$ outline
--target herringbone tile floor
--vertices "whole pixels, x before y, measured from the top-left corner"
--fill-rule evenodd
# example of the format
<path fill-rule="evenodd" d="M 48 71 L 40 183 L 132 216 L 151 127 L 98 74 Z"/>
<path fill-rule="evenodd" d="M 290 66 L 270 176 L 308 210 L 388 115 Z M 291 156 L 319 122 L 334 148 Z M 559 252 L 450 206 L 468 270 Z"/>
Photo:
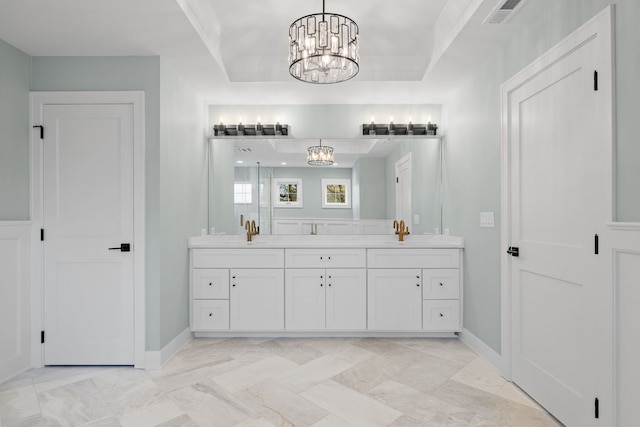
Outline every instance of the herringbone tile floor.
<path fill-rule="evenodd" d="M 368 426 L 555 426 L 560 425 L 516 387 L 499 376 L 495 370 L 456 339 L 400 338 L 286 338 L 270 339 L 231 338 L 227 339 L 193 339 L 160 372 L 113 367 L 65 367 L 34 369 L 0 386 L 0 425 L 4 427 L 25 426 L 244 426 L 313 426 L 317 427 Z"/>

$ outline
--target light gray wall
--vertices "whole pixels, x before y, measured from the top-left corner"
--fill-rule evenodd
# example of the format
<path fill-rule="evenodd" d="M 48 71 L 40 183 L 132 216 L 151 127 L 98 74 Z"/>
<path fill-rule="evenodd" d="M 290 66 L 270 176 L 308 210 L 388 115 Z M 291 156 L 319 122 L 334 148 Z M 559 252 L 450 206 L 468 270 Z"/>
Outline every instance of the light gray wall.
<path fill-rule="evenodd" d="M 201 228 L 207 227 L 207 141 L 204 103 L 190 87 L 161 59 L 160 68 L 160 120 L 159 215 L 160 235 L 159 268 L 160 272 L 159 289 L 160 304 L 159 317 L 153 324 L 160 324 L 159 348 L 163 348 L 189 325 L 189 267 L 187 241 L 188 237 L 199 235 Z"/>
<path fill-rule="evenodd" d="M 342 179 L 352 179 L 352 173 L 351 168 L 325 168 L 321 167 L 313 168 L 293 168 L 273 168 L 274 174 L 274 178 L 301 178 L 303 190 L 303 208 L 274 208 L 274 218 L 333 218 L 338 219 L 353 218 L 353 209 L 339 208 L 341 209 L 324 209 L 321 207 L 322 197 L 322 189 L 321 180 L 329 178 Z"/>
<path fill-rule="evenodd" d="M 23 52 L 0 40 L 0 220 L 30 220 L 30 150 L 29 98 L 31 67 L 31 58 Z"/>
<path fill-rule="evenodd" d="M 605 0 L 537 0 L 527 2 L 509 24 L 519 29 L 506 46 L 496 46 L 493 55 L 487 56 L 485 64 L 474 69 L 468 81 L 443 105 L 443 121 L 447 129 L 445 149 L 445 203 L 444 226 L 451 228 L 451 233 L 465 236 L 464 279 L 464 326 L 497 352 L 501 351 L 500 322 L 500 85 L 611 3 Z M 637 118 L 640 113 L 640 86 L 637 82 L 637 71 L 640 67 L 637 43 L 640 38 L 637 20 L 640 15 L 640 3 L 636 0 L 617 0 L 616 5 L 616 50 L 617 170 L 617 219 L 621 221 L 640 221 L 640 197 L 636 186 L 640 179 L 640 145 L 638 141 Z M 496 229 L 479 228 L 479 214 L 482 210 L 496 212 Z"/>
<path fill-rule="evenodd" d="M 384 158 L 360 158 L 354 166 L 352 184 L 353 190 L 353 200 L 354 206 L 358 205 L 358 209 L 354 209 L 354 217 L 360 219 L 388 219 L 386 209 L 386 204 L 380 202 L 386 200 L 386 196 L 387 188 L 385 180 L 385 175 L 386 163 Z"/>

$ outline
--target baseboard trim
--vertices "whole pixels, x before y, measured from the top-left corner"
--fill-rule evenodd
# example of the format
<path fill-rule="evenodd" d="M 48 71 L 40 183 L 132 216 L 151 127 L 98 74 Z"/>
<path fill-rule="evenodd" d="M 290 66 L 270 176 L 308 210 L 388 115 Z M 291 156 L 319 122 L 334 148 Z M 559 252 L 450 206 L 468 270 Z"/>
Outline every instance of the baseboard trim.
<path fill-rule="evenodd" d="M 164 347 L 159 351 L 145 351 L 145 370 L 159 370 L 177 354 L 193 337 L 190 328 L 188 327 L 183 331 Z"/>
<path fill-rule="evenodd" d="M 504 360 L 503 356 L 499 354 L 467 329 L 464 329 L 459 335 L 459 339 L 464 343 L 480 357 L 490 364 L 506 379 L 510 381 L 510 370 L 507 369 L 508 365 L 507 361 Z"/>

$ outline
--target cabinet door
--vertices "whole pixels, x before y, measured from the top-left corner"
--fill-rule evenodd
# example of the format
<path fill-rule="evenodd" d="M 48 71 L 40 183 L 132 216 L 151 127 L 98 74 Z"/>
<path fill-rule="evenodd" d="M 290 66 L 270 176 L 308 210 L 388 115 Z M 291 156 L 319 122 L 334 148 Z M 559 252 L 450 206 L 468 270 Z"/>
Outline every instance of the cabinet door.
<path fill-rule="evenodd" d="M 368 274 L 368 330 L 395 330 L 399 331 L 412 330 L 420 330 L 422 326 L 422 304 L 421 269 L 369 269 Z"/>
<path fill-rule="evenodd" d="M 367 323 L 366 309 L 367 299 L 366 269 L 327 269 L 326 284 L 326 328 L 336 330 L 365 330 Z"/>
<path fill-rule="evenodd" d="M 285 329 L 294 330 L 325 329 L 325 284 L 326 276 L 325 269 L 287 269 L 285 275 Z"/>
<path fill-rule="evenodd" d="M 284 269 L 231 269 L 230 305 L 230 326 L 232 330 L 284 330 Z"/>

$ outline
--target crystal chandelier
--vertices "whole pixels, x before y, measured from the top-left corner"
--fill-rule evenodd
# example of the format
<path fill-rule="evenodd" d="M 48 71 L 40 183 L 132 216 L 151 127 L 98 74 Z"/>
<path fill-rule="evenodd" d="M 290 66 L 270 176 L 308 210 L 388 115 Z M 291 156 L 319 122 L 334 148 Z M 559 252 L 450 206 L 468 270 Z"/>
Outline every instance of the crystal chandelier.
<path fill-rule="evenodd" d="M 322 141 L 320 138 L 320 145 L 316 146 L 312 146 L 307 149 L 308 154 L 307 157 L 307 161 L 309 165 L 318 166 L 328 166 L 333 165 L 334 161 L 333 156 L 334 147 L 326 146 L 322 146 Z"/>
<path fill-rule="evenodd" d="M 305 16 L 293 22 L 289 30 L 289 72 L 294 78 L 308 83 L 325 84 L 336 83 L 352 79 L 359 71 L 359 55 L 358 51 L 359 31 L 357 24 L 347 16 L 331 13 L 325 13 L 325 4 L 323 0 L 322 13 L 317 13 Z"/>

